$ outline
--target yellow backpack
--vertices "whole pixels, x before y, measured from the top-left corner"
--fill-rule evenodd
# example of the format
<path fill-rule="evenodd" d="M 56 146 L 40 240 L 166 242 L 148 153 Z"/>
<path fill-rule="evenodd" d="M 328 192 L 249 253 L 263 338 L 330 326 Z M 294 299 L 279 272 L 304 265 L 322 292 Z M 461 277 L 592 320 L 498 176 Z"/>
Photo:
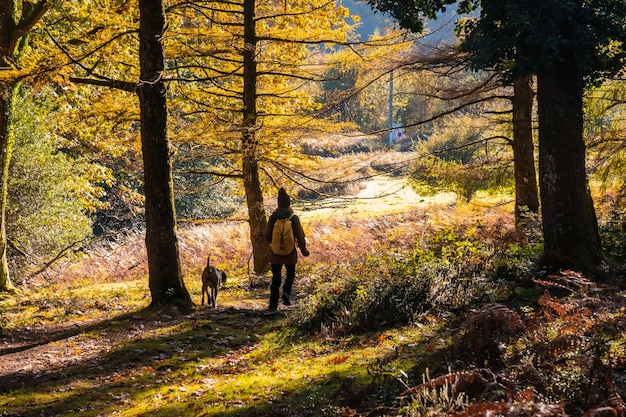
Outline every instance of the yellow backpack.
<path fill-rule="evenodd" d="M 295 239 L 291 220 L 294 215 L 293 213 L 292 215 L 285 219 L 277 219 L 274 224 L 272 234 L 271 249 L 274 254 L 283 256 L 288 255 L 295 249 Z"/>

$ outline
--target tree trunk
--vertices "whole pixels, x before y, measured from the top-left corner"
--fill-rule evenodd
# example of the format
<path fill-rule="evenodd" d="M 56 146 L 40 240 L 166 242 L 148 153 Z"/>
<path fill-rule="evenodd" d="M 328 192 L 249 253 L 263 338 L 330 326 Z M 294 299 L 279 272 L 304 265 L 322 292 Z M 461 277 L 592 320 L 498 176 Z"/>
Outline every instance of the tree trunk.
<path fill-rule="evenodd" d="M 532 129 L 532 114 L 534 93 L 531 84 L 531 77 L 523 77 L 514 81 L 513 114 L 513 146 L 515 181 L 515 220 L 516 226 L 523 226 L 527 219 L 527 214 L 539 214 L 539 204 L 534 152 L 534 147 Z"/>
<path fill-rule="evenodd" d="M 8 116 L 11 106 L 11 97 L 14 87 L 9 85 L 4 84 L 2 87 L 3 92 L 0 98 L 0 198 L 0 291 L 13 291 L 14 289 L 10 276 L 8 265 L 7 248 L 6 212 L 7 208 L 8 190 L 8 179 L 10 160 L 14 143 L 13 133 L 8 121 Z"/>
<path fill-rule="evenodd" d="M 563 54 L 565 59 L 539 68 L 537 74 L 538 89 L 539 135 L 539 170 L 544 242 L 543 262 L 549 266 L 590 271 L 594 270 L 603 259 L 597 221 L 588 185 L 585 163 L 585 147 L 583 139 L 583 80 L 578 72 L 573 53 Z"/>
<path fill-rule="evenodd" d="M 264 206 L 263 195 L 261 189 L 258 168 L 258 163 L 254 157 L 248 157 L 244 156 L 243 163 L 243 178 L 249 217 L 249 224 L 251 240 L 253 252 L 253 268 L 254 272 L 260 274 L 266 272 L 269 268 L 269 244 L 265 239 L 263 235 L 267 222 L 267 218 Z"/>
<path fill-rule="evenodd" d="M 0 291 L 9 291 L 13 289 L 8 266 L 7 249 L 6 211 L 7 207 L 9 166 L 14 144 L 14 134 L 9 122 L 9 117 L 13 100 L 18 87 L 18 80 L 10 80 L 0 83 L 0 214 Z M 17 2 L 13 0 L 1 0 L 0 5 L 0 68 L 14 66 L 14 55 L 19 39 L 38 22 L 47 10 L 47 1 L 43 0 L 22 5 L 21 14 L 17 20 L 15 15 Z"/>
<path fill-rule="evenodd" d="M 167 115 L 166 90 L 162 77 L 164 69 L 164 60 L 162 38 L 165 26 L 165 16 L 161 0 L 140 0 L 140 27 L 139 31 L 140 43 L 140 80 L 137 90 L 140 103 L 141 137 L 144 171 L 144 183 L 146 226 L 146 235 L 145 239 L 149 270 L 149 283 L 152 299 L 151 307 L 156 308 L 174 306 L 186 312 L 194 305 L 183 282 L 176 231 L 176 218 L 174 204 L 173 185 L 167 135 Z"/>
<path fill-rule="evenodd" d="M 7 240 L 6 217 L 8 190 L 8 170 L 10 162 L 9 157 L 11 153 L 11 146 L 9 146 L 10 132 L 8 120 L 10 105 L 9 91 L 11 90 L 10 83 L 4 81 L 0 86 L 0 198 L 0 291 L 10 291 L 14 289 L 11 281 L 8 267 L 7 252 Z M 13 1 L 8 1 L 0 3 L 0 67 L 4 67 L 11 61 L 14 47 L 12 32 L 14 28 L 14 22 L 13 17 L 15 5 Z"/>
<path fill-rule="evenodd" d="M 255 21 L 255 0 L 244 0 L 244 41 L 245 47 L 243 53 L 243 109 L 242 132 L 242 171 L 248 211 L 250 232 L 253 254 L 253 268 L 256 273 L 262 273 L 267 271 L 269 267 L 269 243 L 264 239 L 263 234 L 267 221 L 262 190 L 260 180 L 257 156 L 257 141 L 256 134 L 257 114 L 256 101 L 257 97 L 256 82 L 258 75 L 255 55 L 257 43 Z"/>

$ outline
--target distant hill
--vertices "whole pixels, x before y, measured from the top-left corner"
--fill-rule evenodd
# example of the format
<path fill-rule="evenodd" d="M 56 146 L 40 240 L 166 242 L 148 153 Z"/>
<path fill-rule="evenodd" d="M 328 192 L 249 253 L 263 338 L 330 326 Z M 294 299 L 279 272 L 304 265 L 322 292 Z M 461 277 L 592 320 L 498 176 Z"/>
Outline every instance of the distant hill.
<path fill-rule="evenodd" d="M 379 12 L 374 12 L 370 6 L 365 2 L 357 0 L 338 0 L 337 2 L 348 8 L 351 16 L 356 15 L 360 17 L 359 27 L 358 27 L 357 32 L 362 40 L 366 39 L 370 36 L 377 30 L 382 31 L 384 28 L 393 26 L 393 22 L 390 17 Z"/>
<path fill-rule="evenodd" d="M 349 9 L 351 15 L 357 15 L 361 18 L 357 32 L 361 40 L 367 39 L 378 30 L 382 32 L 386 28 L 393 27 L 395 23 L 393 18 L 388 15 L 375 11 L 363 0 L 337 0 L 338 3 Z M 434 44 L 438 44 L 443 41 L 453 43 L 456 39 L 454 33 L 454 23 L 458 17 L 455 7 L 453 5 L 444 13 L 439 16 L 437 20 L 427 22 L 427 27 L 430 34 L 425 37 L 426 42 Z"/>

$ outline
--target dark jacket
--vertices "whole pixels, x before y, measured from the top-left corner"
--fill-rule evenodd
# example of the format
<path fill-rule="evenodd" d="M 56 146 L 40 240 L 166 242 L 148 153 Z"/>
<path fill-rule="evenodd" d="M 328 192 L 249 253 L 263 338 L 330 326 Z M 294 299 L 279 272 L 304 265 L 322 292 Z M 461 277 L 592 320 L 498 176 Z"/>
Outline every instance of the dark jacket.
<path fill-rule="evenodd" d="M 292 215 L 293 211 L 291 207 L 287 208 L 277 208 L 271 215 L 264 231 L 264 238 L 271 243 L 274 224 L 277 219 L 285 219 Z M 291 219 L 296 245 L 300 250 L 303 255 L 308 256 L 308 251 L 306 247 L 306 241 L 304 232 L 298 216 L 294 215 Z M 288 265 L 297 263 L 298 254 L 295 246 L 294 249 L 289 255 L 277 255 L 270 251 L 270 263 L 275 264 L 284 264 Z"/>

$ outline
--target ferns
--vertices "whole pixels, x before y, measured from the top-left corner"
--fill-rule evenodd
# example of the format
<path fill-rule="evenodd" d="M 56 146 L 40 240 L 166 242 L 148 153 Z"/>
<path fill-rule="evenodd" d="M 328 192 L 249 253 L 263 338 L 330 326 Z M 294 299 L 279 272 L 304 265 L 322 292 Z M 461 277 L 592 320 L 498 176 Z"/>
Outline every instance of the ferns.
<path fill-rule="evenodd" d="M 567 290 L 575 294 L 586 295 L 597 290 L 597 286 L 594 282 L 587 278 L 581 273 L 575 271 L 568 270 L 560 272 L 560 275 L 549 275 L 547 279 L 533 278 L 533 281 L 538 285 L 550 288 L 558 288 Z"/>
<path fill-rule="evenodd" d="M 488 369 L 481 368 L 463 372 L 449 373 L 433 379 L 428 379 L 421 384 L 406 391 L 402 396 L 404 398 L 410 395 L 411 399 L 409 405 L 405 407 L 405 416 L 410 417 L 442 415 L 458 417 L 499 416 L 566 416 L 563 404 L 551 404 L 546 402 L 545 398 L 531 388 L 517 391 L 507 391 L 505 396 L 505 380 Z"/>
<path fill-rule="evenodd" d="M 621 396 L 624 385 L 616 383 L 615 364 L 623 364 L 625 355 L 623 342 L 626 326 L 624 315 L 626 301 L 623 297 L 595 298 L 584 296 L 576 289 L 577 296 L 570 298 L 555 298 L 546 293 L 538 299 L 535 311 L 526 309 L 522 313 L 499 303 L 490 303 L 465 313 L 456 327 L 449 356 L 442 352 L 436 357 L 428 360 L 448 361 L 437 365 L 439 369 L 447 363 L 449 367 L 448 372 L 431 377 L 427 369 L 423 382 L 407 389 L 398 398 L 398 415 L 409 417 L 456 416 L 462 417 L 477 416 L 566 416 L 570 415 L 622 417 L 626 415 L 626 405 Z M 584 283 L 585 277 L 575 275 L 575 283 Z"/>
<path fill-rule="evenodd" d="M 341 279 L 309 300 L 308 306 L 296 319 L 300 328 L 310 331 L 319 330 L 323 327 L 335 333 L 345 333 L 357 331 L 376 329 L 380 327 L 411 323 L 420 315 L 427 312 L 438 312 L 462 310 L 477 302 L 487 294 L 495 292 L 495 287 L 485 279 L 478 277 L 464 278 L 460 268 L 443 262 L 417 265 L 410 260 L 404 261 L 391 257 L 382 259 L 366 261 L 356 273 L 357 277 Z"/>
<path fill-rule="evenodd" d="M 413 254 L 406 256 L 395 254 L 366 259 L 361 265 L 354 266 L 348 271 L 336 271 L 335 275 L 343 278 L 335 279 L 330 286 L 321 287 L 317 295 L 311 298 L 307 308 L 295 319 L 303 330 L 312 331 L 324 329 L 339 333 L 373 329 L 386 325 L 408 324 L 424 313 L 437 313 L 460 312 L 497 299 L 503 294 L 501 284 L 496 278 L 496 270 L 501 272 L 502 265 L 506 265 L 509 254 L 506 249 L 511 247 L 515 267 L 520 260 L 516 245 L 508 245 L 511 235 L 501 231 L 493 231 L 479 223 L 478 226 L 458 228 L 445 227 L 414 250 Z M 485 238 L 484 233 L 497 237 L 498 241 Z"/>
<path fill-rule="evenodd" d="M 502 359 L 501 344 L 525 329 L 525 327 L 517 313 L 500 304 L 490 304 L 479 310 L 471 312 L 460 325 L 460 333 L 456 340 L 455 352 L 457 357 L 469 363 L 479 366 L 488 366 L 493 369 L 500 369 L 503 363 Z"/>
<path fill-rule="evenodd" d="M 425 415 L 435 415 L 441 413 L 448 415 L 456 410 L 460 410 L 468 406 L 468 399 L 466 394 L 461 390 L 457 390 L 457 385 L 464 382 L 460 375 L 456 374 L 450 374 L 431 380 L 426 381 L 422 384 L 409 390 L 402 394 L 402 396 L 411 395 L 411 401 L 405 412 L 408 417 L 415 417 Z"/>
<path fill-rule="evenodd" d="M 626 298 L 618 290 L 605 288 L 578 272 L 568 270 L 540 277 L 534 274 L 532 261 L 533 249 L 505 230 L 500 230 L 492 222 L 476 220 L 473 224 L 446 224 L 438 228 L 434 226 L 418 240 L 412 253 L 403 255 L 392 253 L 352 264 L 350 269 L 335 269 L 332 284 L 321 287 L 295 321 L 300 328 L 330 336 L 343 335 L 420 321 L 422 317 L 433 315 L 440 318 L 442 339 L 451 334 L 452 344 L 430 349 L 434 344 L 426 340 L 417 349 L 423 357 L 408 374 L 414 377 L 426 366 L 449 371 L 426 377 L 422 383 L 411 386 L 408 377 L 406 390 L 397 400 L 393 415 L 412 417 L 433 416 L 560 416 L 573 415 L 626 417 L 626 406 L 623 400 L 623 376 L 614 374 L 626 361 Z"/>

